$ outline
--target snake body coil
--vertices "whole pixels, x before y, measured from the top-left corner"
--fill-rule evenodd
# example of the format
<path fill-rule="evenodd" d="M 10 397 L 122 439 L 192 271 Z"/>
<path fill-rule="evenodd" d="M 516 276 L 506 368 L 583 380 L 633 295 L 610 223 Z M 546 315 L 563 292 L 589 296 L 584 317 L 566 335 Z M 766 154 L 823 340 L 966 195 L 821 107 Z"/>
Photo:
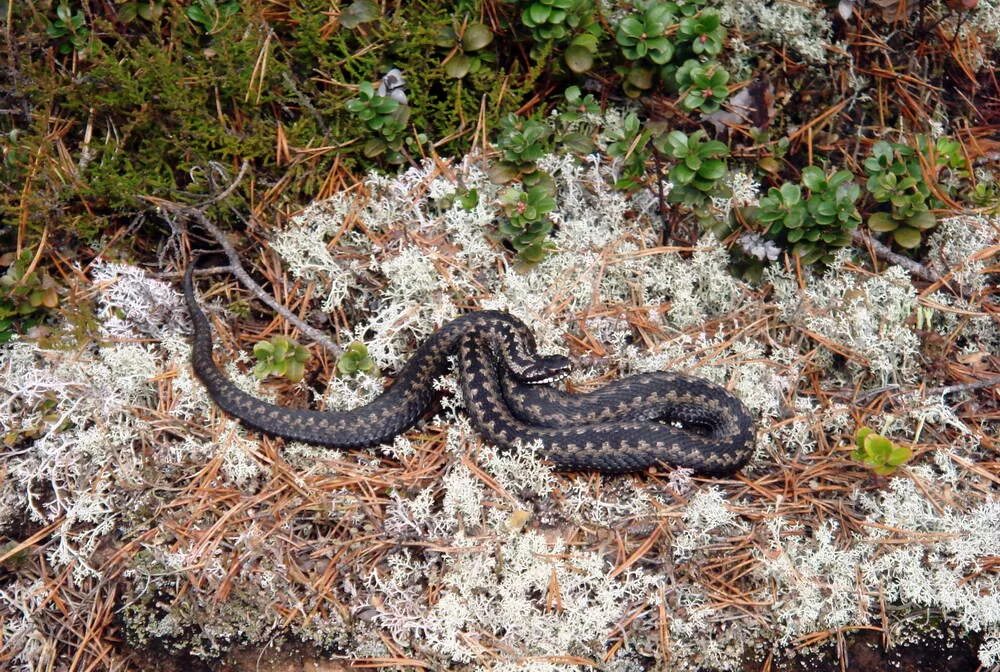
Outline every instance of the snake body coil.
<path fill-rule="evenodd" d="M 194 329 L 192 367 L 217 405 L 246 425 L 270 435 L 329 447 L 360 448 L 387 442 L 417 423 L 436 395 L 432 381 L 447 371 L 449 355 L 457 354 L 461 388 L 472 423 L 487 441 L 505 449 L 540 441 L 540 454 L 561 470 L 593 470 L 608 473 L 639 471 L 665 462 L 709 474 L 723 474 L 737 470 L 748 460 L 753 432 L 751 417 L 742 403 L 723 388 L 703 380 L 669 372 L 635 375 L 586 394 L 569 394 L 545 384 L 568 373 L 570 360 L 560 356 L 544 357 L 537 355 L 533 336 L 525 324 L 506 313 L 491 311 L 472 312 L 449 322 L 422 344 L 400 371 L 393 385 L 368 405 L 349 411 L 322 411 L 289 409 L 262 401 L 240 390 L 222 373 L 213 360 L 211 326 L 195 299 L 192 264 L 184 275 L 184 291 Z"/>

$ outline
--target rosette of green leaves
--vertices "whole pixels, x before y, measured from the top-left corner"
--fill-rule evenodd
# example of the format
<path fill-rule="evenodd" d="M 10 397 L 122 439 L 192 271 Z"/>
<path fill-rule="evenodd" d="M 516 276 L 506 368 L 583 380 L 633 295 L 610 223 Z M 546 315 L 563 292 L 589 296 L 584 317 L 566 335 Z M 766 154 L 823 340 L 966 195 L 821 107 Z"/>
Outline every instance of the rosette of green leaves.
<path fill-rule="evenodd" d="M 56 9 L 56 19 L 48 23 L 46 27 L 46 33 L 49 37 L 58 42 L 58 53 L 65 55 L 74 51 L 81 52 L 85 51 L 89 40 L 90 31 L 86 25 L 86 18 L 82 10 L 78 10 L 74 13 L 66 2 L 61 2 Z"/>
<path fill-rule="evenodd" d="M 346 348 L 344 352 L 338 360 L 337 366 L 338 370 L 341 374 L 350 376 L 359 373 L 374 373 L 376 369 L 374 362 L 370 356 L 366 347 L 363 343 L 357 342 L 353 342 Z"/>
<path fill-rule="evenodd" d="M 874 432 L 871 428 L 862 426 L 858 429 L 855 435 L 856 448 L 851 454 L 852 458 L 861 462 L 880 475 L 885 476 L 892 474 L 898 467 L 904 464 L 912 458 L 912 452 L 908 447 L 896 444 L 887 438 Z"/>
<path fill-rule="evenodd" d="M 827 263 L 833 261 L 833 251 L 850 244 L 852 231 L 862 220 L 855 203 L 860 196 L 860 187 L 851 181 L 853 176 L 849 171 L 841 170 L 827 176 L 819 167 L 809 166 L 802 171 L 802 186 L 791 183 L 784 183 L 780 189 L 772 188 L 760 202 L 756 215 L 758 221 L 769 224 L 768 235 L 773 236 L 782 235 L 807 265 L 820 261 Z M 803 186 L 808 190 L 808 195 L 803 199 Z"/>
<path fill-rule="evenodd" d="M 524 117 L 511 113 L 500 119 L 500 128 L 495 144 L 501 155 L 501 160 L 491 166 L 489 172 L 491 178 L 495 183 L 504 184 L 521 177 L 528 180 L 527 176 L 538 172 L 535 163 L 549 150 L 549 140 L 553 131 L 549 125 L 537 119 Z"/>
<path fill-rule="evenodd" d="M 525 191 L 517 187 L 506 188 L 500 195 L 500 203 L 507 218 L 499 225 L 499 233 L 511 243 L 521 259 L 530 263 L 540 262 L 553 247 L 546 239 L 552 228 L 552 223 L 547 216 L 556 206 L 556 202 L 547 188 L 543 186 L 534 186 Z"/>
<path fill-rule="evenodd" d="M 678 37 L 689 43 L 691 51 L 696 55 L 716 56 L 721 52 L 726 33 L 726 29 L 722 26 L 719 12 L 706 10 L 697 15 L 685 18 L 681 20 L 678 32 Z"/>
<path fill-rule="evenodd" d="M 253 347 L 254 354 L 258 361 L 253 370 L 255 377 L 262 379 L 270 375 L 282 376 L 293 382 L 298 382 L 302 380 L 305 369 L 305 365 L 311 355 L 308 350 L 291 339 L 282 335 L 273 336 L 269 341 L 260 341 Z"/>
<path fill-rule="evenodd" d="M 894 241 L 902 247 L 909 249 L 916 248 L 921 244 L 922 232 L 933 228 L 937 222 L 935 216 L 929 211 L 932 203 L 930 188 L 924 180 L 917 151 L 904 144 L 879 141 L 873 145 L 871 157 L 866 158 L 863 165 L 868 176 L 867 188 L 877 202 L 889 205 L 889 210 L 874 213 L 869 217 L 868 224 L 873 231 L 892 234 Z"/>
<path fill-rule="evenodd" d="M 524 9 L 521 15 L 522 23 L 530 29 L 535 40 L 539 42 L 556 41 L 566 38 L 572 30 L 580 26 L 586 11 L 592 9 L 590 0 L 531 0 Z"/>
<path fill-rule="evenodd" d="M 494 36 L 489 27 L 479 22 L 473 22 L 466 25 L 460 36 L 454 27 L 448 26 L 443 29 L 438 38 L 438 44 L 452 48 L 453 52 L 444 64 L 445 73 L 450 77 L 460 79 L 469 74 L 475 74 L 481 71 L 485 64 L 493 64 L 497 61 L 495 53 L 485 49 L 493 42 Z"/>
<path fill-rule="evenodd" d="M 378 95 L 370 82 L 364 82 L 359 87 L 358 97 L 347 101 L 346 109 L 357 116 L 376 137 L 369 138 L 364 145 L 362 150 L 365 156 L 372 158 L 384 155 L 390 163 L 403 163 L 404 157 L 401 151 L 409 113 L 409 107 L 388 96 Z"/>
<path fill-rule="evenodd" d="M 611 131 L 610 135 L 612 139 L 607 148 L 608 155 L 622 160 L 620 175 L 614 186 L 618 189 L 628 190 L 633 189 L 641 185 L 646 174 L 646 164 L 651 155 L 648 145 L 653 133 L 646 129 L 634 112 L 630 112 L 625 118 L 620 131 Z"/>
<path fill-rule="evenodd" d="M 707 201 L 709 195 L 717 191 L 721 180 L 729 170 L 726 160 L 730 153 L 728 146 L 720 141 L 708 139 L 704 130 L 699 129 L 689 136 L 678 129 L 654 138 L 653 144 L 661 152 L 677 160 L 676 164 L 670 169 L 669 178 L 674 186 L 668 198 L 673 202 L 681 202 L 691 206 L 697 206 Z"/>
<path fill-rule="evenodd" d="M 623 55 L 628 59 L 634 61 L 647 60 L 657 65 L 664 65 L 670 61 L 674 53 L 674 45 L 665 35 L 667 29 L 674 21 L 674 17 L 669 6 L 665 3 L 653 5 L 641 15 L 631 15 L 626 17 L 619 23 L 616 35 L 617 42 L 622 48 Z"/>
<path fill-rule="evenodd" d="M 547 141 L 552 131 L 548 125 L 536 119 L 529 118 L 525 119 L 515 114 L 508 114 L 501 122 L 501 128 L 496 144 L 500 151 L 504 161 L 520 168 L 532 166 L 547 152 Z"/>
<path fill-rule="evenodd" d="M 693 59 L 689 59 L 679 67 L 676 73 L 676 79 L 681 91 L 680 106 L 687 111 L 699 110 L 705 113 L 711 113 L 717 111 L 728 96 L 728 90 L 726 84 L 729 79 L 729 74 L 716 60 L 703 63 Z"/>

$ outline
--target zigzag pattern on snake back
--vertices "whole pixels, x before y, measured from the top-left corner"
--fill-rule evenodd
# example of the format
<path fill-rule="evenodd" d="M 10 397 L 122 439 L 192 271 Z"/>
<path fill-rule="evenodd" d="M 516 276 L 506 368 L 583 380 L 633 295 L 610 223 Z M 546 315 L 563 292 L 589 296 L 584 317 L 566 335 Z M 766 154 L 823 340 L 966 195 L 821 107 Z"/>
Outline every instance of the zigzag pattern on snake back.
<path fill-rule="evenodd" d="M 750 457 L 754 426 L 745 405 L 723 388 L 700 379 L 668 372 L 630 376 L 588 394 L 569 394 L 546 384 L 567 374 L 571 365 L 565 356 L 538 356 L 533 336 L 525 324 L 508 314 L 496 311 L 474 312 L 452 320 L 421 344 L 397 375 L 393 385 L 367 405 L 346 412 L 290 409 L 262 401 L 238 389 L 220 370 L 213 360 L 211 326 L 195 297 L 192 262 L 184 276 L 184 293 L 193 325 L 192 367 L 219 408 L 249 427 L 277 437 L 335 448 L 362 448 L 388 442 L 417 423 L 435 398 L 433 381 L 448 370 L 449 356 L 456 353 L 461 390 L 473 425 L 485 440 L 502 448 L 515 448 L 538 441 L 540 455 L 562 470 L 592 470 L 607 473 L 631 472 L 666 463 L 690 468 L 705 474 L 727 474 L 742 467 Z"/>

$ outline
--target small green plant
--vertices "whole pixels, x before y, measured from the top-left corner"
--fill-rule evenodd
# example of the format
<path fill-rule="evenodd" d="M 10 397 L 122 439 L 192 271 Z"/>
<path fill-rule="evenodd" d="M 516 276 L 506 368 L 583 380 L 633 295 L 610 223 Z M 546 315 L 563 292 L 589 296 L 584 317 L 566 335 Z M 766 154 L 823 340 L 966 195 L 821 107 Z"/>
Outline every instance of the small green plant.
<path fill-rule="evenodd" d="M 204 32 L 211 35 L 219 31 L 227 19 L 239 12 L 240 6 L 238 0 L 226 0 L 222 3 L 215 0 L 196 0 L 185 9 L 186 16 L 193 22 L 201 26 Z"/>
<path fill-rule="evenodd" d="M 912 451 L 908 447 L 896 444 L 887 438 L 876 433 L 869 427 L 863 426 L 857 429 L 855 436 L 856 449 L 850 454 L 852 458 L 861 462 L 880 475 L 885 476 L 892 474 L 898 467 L 912 459 Z"/>
<path fill-rule="evenodd" d="M 42 318 L 45 311 L 56 308 L 59 304 L 58 284 L 47 274 L 31 268 L 33 251 L 25 249 L 18 257 L 11 252 L 0 257 L 0 265 L 7 265 L 7 270 L 0 278 L 0 343 L 5 343 L 11 339 L 17 326 L 23 329 L 36 325 Z"/>
<path fill-rule="evenodd" d="M 82 10 L 78 10 L 74 13 L 66 2 L 61 2 L 56 9 L 57 18 L 49 23 L 46 28 L 46 33 L 49 37 L 58 42 L 58 50 L 60 54 L 67 55 L 75 51 L 82 54 L 86 50 L 91 32 L 86 25 L 86 18 Z"/>
<path fill-rule="evenodd" d="M 256 378 L 263 379 L 269 375 L 283 376 L 292 382 L 298 382 L 302 380 L 310 354 L 308 350 L 286 336 L 278 335 L 273 337 L 268 341 L 260 341 L 253 347 L 254 354 L 258 361 L 253 371 Z"/>
<path fill-rule="evenodd" d="M 129 24 L 137 18 L 141 18 L 146 21 L 152 23 L 158 22 L 162 16 L 164 11 L 164 0 L 138 0 L 126 2 L 117 7 L 117 16 L 120 21 L 125 24 Z"/>
<path fill-rule="evenodd" d="M 657 4 L 652 6 L 641 15 L 631 15 L 626 17 L 619 23 L 616 35 L 617 43 L 621 46 L 623 55 L 628 59 L 634 61 L 647 60 L 658 65 L 664 65 L 670 61 L 674 53 L 674 45 L 666 36 L 667 29 L 675 20 L 668 4 Z"/>
<path fill-rule="evenodd" d="M 909 249 L 918 247 L 922 241 L 922 233 L 936 226 L 937 221 L 930 209 L 935 203 L 931 196 L 931 191 L 924 179 L 919 155 L 915 149 L 905 144 L 880 141 L 873 145 L 871 155 L 865 160 L 863 165 L 868 176 L 867 189 L 878 203 L 887 205 L 889 209 L 871 214 L 868 220 L 869 229 L 883 233 L 891 233 L 895 242 L 901 247 Z M 946 162 L 952 158 L 946 151 L 944 155 Z"/>
<path fill-rule="evenodd" d="M 701 205 L 707 201 L 708 196 L 717 192 L 720 182 L 728 170 L 726 159 L 730 153 L 729 148 L 722 142 L 708 139 L 704 130 L 699 129 L 690 135 L 676 130 L 654 139 L 653 144 L 660 151 L 678 161 L 670 170 L 669 177 L 674 186 L 670 193 L 669 197 L 672 202 L 681 202 L 693 207 Z"/>
<path fill-rule="evenodd" d="M 615 188 L 623 190 L 633 190 L 642 184 L 646 176 L 646 166 L 651 153 L 648 147 L 652 134 L 640 121 L 638 117 L 634 112 L 630 112 L 623 121 L 622 129 L 611 134 L 613 138 L 606 149 L 610 156 L 623 160 L 619 178 L 615 181 Z"/>
<path fill-rule="evenodd" d="M 594 96 L 590 94 L 584 96 L 579 87 L 574 85 L 567 88 L 564 94 L 565 102 L 559 109 L 559 120 L 563 126 L 570 127 L 567 131 L 559 134 L 556 140 L 558 146 L 581 155 L 590 154 L 595 150 L 595 143 L 588 131 L 590 124 L 581 123 L 589 117 L 594 118 L 600 114 L 601 108 Z"/>
<path fill-rule="evenodd" d="M 725 28 L 721 24 L 720 14 L 714 10 L 705 12 L 681 20 L 678 32 L 679 38 L 689 43 L 691 51 L 698 56 L 716 56 L 721 53 L 726 34 Z"/>
<path fill-rule="evenodd" d="M 398 164 L 404 161 L 402 149 L 409 113 L 409 107 L 388 96 L 378 95 L 371 82 L 363 82 L 359 87 L 359 96 L 347 102 L 346 109 L 356 115 L 375 136 L 368 139 L 362 149 L 365 156 L 372 158 L 384 155 L 390 163 Z"/>
<path fill-rule="evenodd" d="M 444 65 L 445 72 L 449 77 L 460 79 L 469 74 L 475 74 L 481 71 L 485 64 L 494 64 L 496 60 L 496 54 L 485 49 L 493 42 L 494 36 L 492 31 L 484 24 L 477 22 L 471 22 L 459 33 L 453 26 L 448 26 L 443 29 L 439 37 L 439 44 L 453 48 Z"/>
<path fill-rule="evenodd" d="M 756 220 L 769 225 L 768 233 L 771 238 L 781 234 L 792 246 L 792 250 L 807 264 L 818 262 L 828 263 L 832 261 L 834 251 L 849 244 L 851 240 L 851 231 L 860 223 L 861 217 L 855 204 L 860 195 L 860 187 L 851 181 L 853 176 L 849 171 L 841 170 L 828 176 L 818 167 L 810 166 L 802 170 L 802 184 L 785 183 L 779 189 L 771 188 L 766 196 L 762 198 L 756 212 Z M 803 187 L 809 191 L 803 199 Z"/>
<path fill-rule="evenodd" d="M 707 114 L 717 111 L 728 96 L 728 90 L 726 86 L 729 79 L 729 74 L 718 62 L 712 61 L 705 63 L 700 62 L 694 59 L 689 59 L 679 67 L 676 73 L 676 80 L 681 92 L 680 105 L 684 110 L 689 111 L 699 110 Z"/>
<path fill-rule="evenodd" d="M 352 342 L 345 350 L 339 359 L 337 365 L 338 371 L 343 375 L 349 376 L 361 373 L 375 373 L 377 369 L 364 344 L 359 342 Z"/>
<path fill-rule="evenodd" d="M 499 227 L 499 234 L 509 241 L 521 259 L 529 263 L 538 263 L 554 248 L 547 238 L 552 229 L 552 223 L 547 216 L 555 207 L 556 203 L 546 186 L 534 186 L 525 191 L 517 187 L 509 187 L 500 194 L 500 203 L 507 218 Z"/>
<path fill-rule="evenodd" d="M 589 71 L 593 66 L 595 57 L 599 48 L 600 24 L 593 22 L 584 31 L 573 37 L 564 53 L 564 60 L 567 66 L 574 72 L 579 74 Z"/>
<path fill-rule="evenodd" d="M 531 0 L 523 10 L 521 16 L 522 23 L 531 30 L 533 38 L 538 42 L 557 41 L 565 39 L 572 31 L 580 26 L 586 15 L 592 8 L 592 2 L 588 0 Z"/>
<path fill-rule="evenodd" d="M 496 182 L 501 184 L 509 182 L 520 176 L 535 172 L 535 164 L 549 149 L 548 141 L 552 133 L 552 127 L 536 119 L 524 117 L 511 113 L 501 119 L 499 132 L 495 144 L 501 153 L 501 160 L 490 169 L 491 178 Z"/>

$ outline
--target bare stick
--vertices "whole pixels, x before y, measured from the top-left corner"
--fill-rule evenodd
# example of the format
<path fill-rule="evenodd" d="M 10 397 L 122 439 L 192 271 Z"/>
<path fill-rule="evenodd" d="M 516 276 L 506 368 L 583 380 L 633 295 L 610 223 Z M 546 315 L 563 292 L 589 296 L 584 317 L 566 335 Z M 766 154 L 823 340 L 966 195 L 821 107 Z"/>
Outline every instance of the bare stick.
<path fill-rule="evenodd" d="M 194 220 L 211 235 L 222 248 L 229 261 L 232 273 L 251 293 L 307 336 L 337 357 L 342 353 L 342 349 L 322 332 L 310 326 L 291 311 L 279 303 L 255 281 L 243 267 L 238 252 L 229 241 L 224 232 L 207 217 L 204 211 L 207 207 L 224 199 L 233 192 L 246 171 L 247 163 L 244 163 L 239 173 L 232 183 L 222 191 L 197 206 L 191 206 L 162 199 L 150 197 L 145 198 L 158 206 Z"/>

